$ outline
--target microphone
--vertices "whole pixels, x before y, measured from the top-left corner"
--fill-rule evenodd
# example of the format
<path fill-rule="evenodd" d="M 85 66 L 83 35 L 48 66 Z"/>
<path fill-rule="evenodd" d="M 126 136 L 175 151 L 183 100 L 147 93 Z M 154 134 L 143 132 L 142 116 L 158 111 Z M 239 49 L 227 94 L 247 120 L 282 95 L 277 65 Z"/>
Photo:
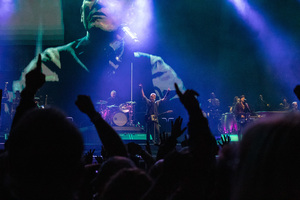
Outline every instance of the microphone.
<path fill-rule="evenodd" d="M 123 25 L 121 28 L 121 30 L 135 42 L 139 42 L 138 37 L 137 39 L 136 33 L 132 32 L 128 26 L 127 25 Z"/>

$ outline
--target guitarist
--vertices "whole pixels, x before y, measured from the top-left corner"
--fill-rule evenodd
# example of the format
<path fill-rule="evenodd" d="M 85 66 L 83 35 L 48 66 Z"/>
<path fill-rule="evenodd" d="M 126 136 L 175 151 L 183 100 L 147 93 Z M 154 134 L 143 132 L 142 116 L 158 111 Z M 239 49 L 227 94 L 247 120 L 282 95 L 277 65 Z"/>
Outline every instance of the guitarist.
<path fill-rule="evenodd" d="M 160 135 L 158 116 L 158 108 L 161 103 L 161 102 L 165 101 L 167 96 L 169 93 L 170 89 L 168 89 L 166 94 L 165 94 L 164 98 L 161 99 L 156 101 L 156 95 L 155 93 L 151 93 L 150 95 L 150 99 L 149 99 L 145 96 L 142 84 L 139 84 L 141 91 L 142 96 L 146 101 L 147 105 L 147 109 L 145 117 L 146 121 L 146 128 L 147 140 L 149 143 L 150 139 L 150 133 L 152 136 L 154 145 L 160 145 L 160 140 L 159 133 Z"/>

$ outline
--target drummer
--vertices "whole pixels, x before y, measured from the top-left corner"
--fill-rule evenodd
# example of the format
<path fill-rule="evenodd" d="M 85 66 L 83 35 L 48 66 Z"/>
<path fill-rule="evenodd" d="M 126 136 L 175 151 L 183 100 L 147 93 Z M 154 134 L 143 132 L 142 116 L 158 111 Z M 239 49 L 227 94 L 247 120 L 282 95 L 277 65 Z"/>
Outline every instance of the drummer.
<path fill-rule="evenodd" d="M 112 90 L 110 94 L 110 96 L 107 100 L 108 103 L 107 103 L 110 107 L 110 105 L 114 105 L 118 106 L 120 103 L 120 101 L 118 97 L 117 96 L 117 92 L 114 90 Z"/>

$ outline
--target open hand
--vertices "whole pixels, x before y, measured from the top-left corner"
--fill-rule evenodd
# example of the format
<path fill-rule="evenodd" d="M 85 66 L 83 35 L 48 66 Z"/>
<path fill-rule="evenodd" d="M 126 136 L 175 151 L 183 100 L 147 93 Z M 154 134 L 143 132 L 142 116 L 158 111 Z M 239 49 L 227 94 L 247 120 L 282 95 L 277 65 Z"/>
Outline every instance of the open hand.
<path fill-rule="evenodd" d="M 95 151 L 95 149 L 91 150 L 91 148 L 84 156 L 85 164 L 92 164 L 93 160 L 93 155 Z"/>
<path fill-rule="evenodd" d="M 188 146 L 188 140 L 187 135 L 185 135 L 185 139 L 181 142 L 181 147 L 183 148 Z"/>
<path fill-rule="evenodd" d="M 199 95 L 196 91 L 192 90 L 187 90 L 183 93 L 180 91 L 178 86 L 175 82 L 175 87 L 177 95 L 178 95 L 181 102 L 184 106 L 188 112 L 190 114 L 194 112 L 198 112 L 200 108 L 199 103 L 196 97 L 196 96 L 200 96 Z"/>
<path fill-rule="evenodd" d="M 160 136 L 160 145 L 164 145 L 165 144 L 168 137 L 166 132 L 162 132 L 164 133 L 160 133 L 159 138 Z"/>
<path fill-rule="evenodd" d="M 229 135 L 221 135 L 221 139 L 220 137 L 221 141 L 218 141 L 218 144 L 222 147 L 223 147 L 231 142 L 231 139 Z"/>
<path fill-rule="evenodd" d="M 184 132 L 187 128 L 188 127 L 186 127 L 182 129 L 181 128 L 183 120 L 184 119 L 179 116 L 175 121 L 174 124 L 172 120 L 171 122 L 171 128 L 172 126 L 171 132 L 171 136 L 175 137 L 176 138 L 180 137 Z"/>

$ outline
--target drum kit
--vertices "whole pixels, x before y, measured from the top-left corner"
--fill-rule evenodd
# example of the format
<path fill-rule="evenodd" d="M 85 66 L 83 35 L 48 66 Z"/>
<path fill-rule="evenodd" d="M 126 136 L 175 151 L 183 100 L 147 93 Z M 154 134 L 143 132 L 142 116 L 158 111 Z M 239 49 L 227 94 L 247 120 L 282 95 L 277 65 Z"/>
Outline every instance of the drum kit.
<path fill-rule="evenodd" d="M 235 115 L 232 113 L 223 113 L 222 116 L 218 125 L 218 129 L 220 133 L 225 134 L 233 134 L 238 133 L 239 129 L 240 131 L 240 126 L 237 122 Z"/>
<path fill-rule="evenodd" d="M 242 113 L 238 115 L 234 115 L 233 113 L 229 112 L 226 113 L 222 114 L 222 116 L 219 121 L 218 128 L 219 132 L 223 134 L 236 134 L 241 130 L 241 126 L 248 124 L 257 120 L 263 117 L 261 115 L 256 113 L 252 113 L 252 115 L 249 113 Z"/>
<path fill-rule="evenodd" d="M 128 101 L 119 105 L 107 105 L 108 101 L 101 100 L 96 103 L 98 105 L 99 112 L 105 121 L 107 121 L 110 125 L 115 126 L 134 126 L 133 122 L 134 110 L 136 102 L 132 101 Z"/>

